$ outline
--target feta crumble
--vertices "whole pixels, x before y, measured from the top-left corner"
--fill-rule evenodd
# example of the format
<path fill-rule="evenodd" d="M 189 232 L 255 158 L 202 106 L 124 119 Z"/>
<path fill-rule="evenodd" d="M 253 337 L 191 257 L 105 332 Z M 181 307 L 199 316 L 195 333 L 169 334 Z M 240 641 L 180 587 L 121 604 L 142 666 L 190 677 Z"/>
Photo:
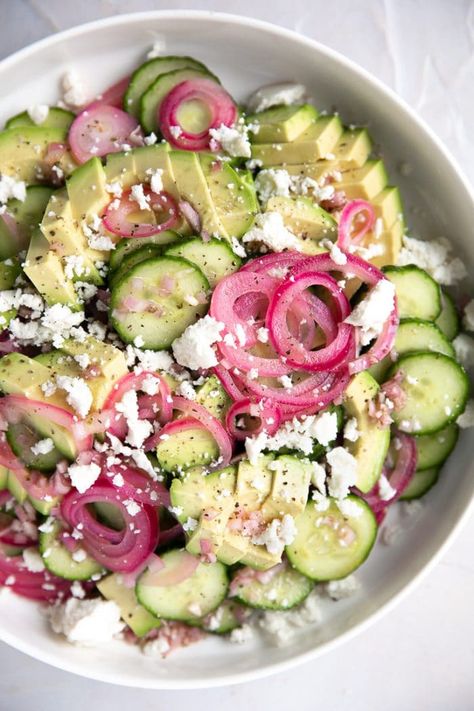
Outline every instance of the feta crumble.
<path fill-rule="evenodd" d="M 101 472 L 101 468 L 95 463 L 93 462 L 87 465 L 71 464 L 68 469 L 68 473 L 72 484 L 80 493 L 85 493 L 97 480 Z"/>
<path fill-rule="evenodd" d="M 451 258 L 450 254 L 452 247 L 448 241 L 444 240 L 435 241 L 434 240 L 427 242 L 406 236 L 403 237 L 403 246 L 398 257 L 397 264 L 401 266 L 411 264 L 413 264 L 427 271 L 439 284 L 446 285 L 452 285 L 462 280 L 467 274 L 465 266 L 461 259 L 457 258 Z"/>
<path fill-rule="evenodd" d="M 45 566 L 42 558 L 38 550 L 34 548 L 28 547 L 23 550 L 22 557 L 28 571 L 35 573 L 43 572 L 45 570 Z"/>
<path fill-rule="evenodd" d="M 351 596 L 359 590 L 361 586 L 357 578 L 353 575 L 350 575 L 343 579 L 328 582 L 325 586 L 325 591 L 330 598 L 337 601 Z"/>
<path fill-rule="evenodd" d="M 319 591 L 315 589 L 298 608 L 294 610 L 273 612 L 267 612 L 263 614 L 259 621 L 259 625 L 270 642 L 277 646 L 283 646 L 292 642 L 298 633 L 298 630 L 305 628 L 312 623 L 319 623 L 322 619 Z"/>
<path fill-rule="evenodd" d="M 81 418 L 86 417 L 91 408 L 93 400 L 92 392 L 84 379 L 77 377 L 73 377 L 61 375 L 56 375 L 56 383 L 57 387 L 67 392 L 66 400 Z"/>
<path fill-rule="evenodd" d="M 298 238 L 290 231 L 285 227 L 282 216 L 279 212 L 270 211 L 256 216 L 254 225 L 242 238 L 242 242 L 260 242 L 275 252 L 281 252 L 286 249 L 290 249 L 300 251 L 301 247 Z"/>
<path fill-rule="evenodd" d="M 93 646 L 110 641 L 123 630 L 124 624 L 120 618 L 120 609 L 114 601 L 105 601 L 100 599 L 82 600 L 73 597 L 63 604 L 50 607 L 47 611 L 47 616 L 54 632 L 64 635 L 71 643 L 87 646 Z"/>
<path fill-rule="evenodd" d="M 263 111 L 273 106 L 282 105 L 290 105 L 299 103 L 304 99 L 306 92 L 305 86 L 301 84 L 290 82 L 284 82 L 261 87 L 251 95 L 247 103 L 248 110 L 254 113 Z"/>
<path fill-rule="evenodd" d="M 459 334 L 452 342 L 458 361 L 467 369 L 468 369 L 474 366 L 474 339 L 466 334 Z"/>
<path fill-rule="evenodd" d="M 266 527 L 262 533 L 252 537 L 252 543 L 255 545 L 261 545 L 265 546 L 268 552 L 275 555 L 281 555 L 285 547 L 293 542 L 296 536 L 297 532 L 293 516 L 286 514 L 280 519 L 273 519 Z"/>
<path fill-rule="evenodd" d="M 192 370 L 203 369 L 210 368 L 218 364 L 217 356 L 213 347 L 215 343 L 222 341 L 221 332 L 225 327 L 223 323 L 218 321 L 211 316 L 207 315 L 195 323 L 187 327 L 181 336 L 173 342 L 172 347 L 173 353 L 176 360 L 179 364 Z"/>
<path fill-rule="evenodd" d="M 41 124 L 47 119 L 49 112 L 49 106 L 45 104 L 36 104 L 28 107 L 27 112 L 29 117 L 35 125 Z"/>
<path fill-rule="evenodd" d="M 87 94 L 83 83 L 76 71 L 70 70 L 63 75 L 61 83 L 63 91 L 63 99 L 65 103 L 71 107 L 76 108 L 80 107 L 87 103 Z"/>
<path fill-rule="evenodd" d="M 356 442 L 360 437 L 360 432 L 357 426 L 357 420 L 354 416 L 346 422 L 344 429 L 344 439 L 345 439 L 351 442 Z"/>
<path fill-rule="evenodd" d="M 352 325 L 360 329 L 360 341 L 362 346 L 368 345 L 373 339 L 379 336 L 393 309 L 395 296 L 395 288 L 392 282 L 387 279 L 382 279 L 371 289 L 369 293 L 355 308 L 349 316 L 345 319 L 345 323 Z"/>
<path fill-rule="evenodd" d="M 391 486 L 387 478 L 384 474 L 381 474 L 378 481 L 378 491 L 380 498 L 384 501 L 388 501 L 394 497 L 397 493 L 395 489 Z"/>
<path fill-rule="evenodd" d="M 275 196 L 282 197 L 288 197 L 290 194 L 290 190 L 292 183 L 292 179 L 287 170 L 270 168 L 261 170 L 256 177 L 255 182 L 255 187 L 262 204 L 266 204 L 270 198 Z"/>
<path fill-rule="evenodd" d="M 1 175 L 0 180 L 0 203 L 5 205 L 9 199 L 16 199 L 23 203 L 26 197 L 26 182 L 18 180 L 8 175 Z"/>
<path fill-rule="evenodd" d="M 331 469 L 331 474 L 328 487 L 329 495 L 337 499 L 345 499 L 349 493 L 350 487 L 355 485 L 357 478 L 357 459 L 342 447 L 336 447 L 327 453 L 326 457 Z"/>
<path fill-rule="evenodd" d="M 30 449 L 32 453 L 36 456 L 48 454 L 50 452 L 54 449 L 54 441 L 50 438 L 45 438 L 32 445 Z"/>
<path fill-rule="evenodd" d="M 217 128 L 211 128 L 209 131 L 210 136 L 217 142 L 229 156 L 251 158 L 251 146 L 248 138 L 247 127 L 244 125 L 239 125 L 239 127 L 229 127 L 222 124 Z"/>
<path fill-rule="evenodd" d="M 244 644 L 252 640 L 253 636 L 253 630 L 251 626 L 247 624 L 245 624 L 240 627 L 238 627 L 232 630 L 229 636 L 229 641 L 234 644 Z"/>

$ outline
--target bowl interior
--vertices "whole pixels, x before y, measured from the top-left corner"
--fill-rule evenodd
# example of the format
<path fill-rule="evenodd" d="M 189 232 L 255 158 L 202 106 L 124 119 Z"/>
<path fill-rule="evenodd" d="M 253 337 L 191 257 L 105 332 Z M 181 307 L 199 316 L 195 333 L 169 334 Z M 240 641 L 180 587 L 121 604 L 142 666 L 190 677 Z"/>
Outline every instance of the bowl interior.
<path fill-rule="evenodd" d="M 401 187 L 409 223 L 414 232 L 428 239 L 443 235 L 449 238 L 470 270 L 474 261 L 474 242 L 468 240 L 473 220 L 473 203 L 467 187 L 446 155 L 430 134 L 392 95 L 358 69 L 330 51 L 284 30 L 250 20 L 217 14 L 169 12 L 124 16 L 56 35 L 0 64 L 0 84 L 2 88 L 1 120 L 35 103 L 55 102 L 62 73 L 69 68 L 77 69 L 93 95 L 137 66 L 154 40 L 164 41 L 166 54 L 189 54 L 203 61 L 221 78 L 224 86 L 240 101 L 261 84 L 279 80 L 296 80 L 306 84 L 318 107 L 338 111 L 345 123 L 367 124 L 392 178 Z M 261 640 L 239 647 L 213 637 L 164 661 L 146 657 L 134 648 L 118 642 L 102 648 L 86 650 L 70 646 L 48 633 L 47 624 L 35 606 L 4 591 L 0 596 L 0 639 L 50 664 L 90 677 L 134 686 L 164 688 L 180 688 L 216 685 L 255 677 L 321 652 L 350 635 L 389 606 L 438 553 L 469 505 L 474 487 L 472 446 L 464 433 L 437 486 L 426 496 L 422 510 L 415 517 L 402 519 L 407 531 L 391 548 L 378 545 L 369 560 L 357 574 L 364 588 L 349 600 L 324 605 L 324 621 L 317 626 L 306 628 L 287 648 L 270 647 Z M 400 175 L 400 162 L 410 163 L 410 175 Z"/>

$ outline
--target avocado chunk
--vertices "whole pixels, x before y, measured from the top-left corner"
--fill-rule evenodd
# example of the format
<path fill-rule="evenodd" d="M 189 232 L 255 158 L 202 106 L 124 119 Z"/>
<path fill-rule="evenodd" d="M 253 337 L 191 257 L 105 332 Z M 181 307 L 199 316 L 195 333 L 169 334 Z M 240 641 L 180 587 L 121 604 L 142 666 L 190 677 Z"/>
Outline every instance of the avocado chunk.
<path fill-rule="evenodd" d="M 265 455 L 260 457 L 256 465 L 252 465 L 246 458 L 239 462 L 235 496 L 236 501 L 239 507 L 247 511 L 255 511 L 261 509 L 263 503 L 271 493 L 273 474 L 271 467 L 274 462 L 274 455 Z"/>
<path fill-rule="evenodd" d="M 80 222 L 84 220 L 88 222 L 90 218 L 100 214 L 109 203 L 111 198 L 105 187 L 106 183 L 106 175 L 100 159 L 97 157 L 93 157 L 74 171 L 67 182 L 67 191 L 71 206 L 72 217 Z"/>
<path fill-rule="evenodd" d="M 79 310 L 80 306 L 73 282 L 66 277 L 62 262 L 55 252 L 50 249 L 50 245 L 38 229 L 33 234 L 23 267 L 24 272 L 49 305 L 60 303 L 68 306 L 74 310 Z"/>
<path fill-rule="evenodd" d="M 0 132 L 0 174 L 7 175 L 31 185 L 43 183 L 46 167 L 45 158 L 50 143 L 62 143 L 66 137 L 65 131 L 57 128 L 47 128 L 36 126 L 18 126 L 13 128 Z"/>
<path fill-rule="evenodd" d="M 59 389 L 50 396 L 46 396 L 40 386 L 50 380 L 52 374 L 50 369 L 40 362 L 17 353 L 12 353 L 0 359 L 0 389 L 6 394 L 18 394 L 23 395 L 29 399 L 47 403 L 58 406 L 71 412 L 71 408 L 66 399 L 66 393 Z M 48 420 L 44 417 L 33 412 L 24 418 L 43 438 L 50 437 L 59 451 L 67 458 L 73 460 L 77 454 L 74 438 L 67 429 Z"/>
<path fill-rule="evenodd" d="M 333 156 L 332 152 L 343 132 L 343 126 L 338 116 L 319 117 L 316 122 L 310 125 L 294 142 L 282 143 L 252 144 L 252 158 L 262 161 L 263 166 L 310 163 Z"/>
<path fill-rule="evenodd" d="M 236 466 L 230 466 L 207 475 L 201 467 L 194 468 L 185 473 L 183 477 L 173 479 L 170 490 L 171 502 L 174 507 L 180 509 L 176 514 L 179 521 L 183 524 L 189 517 L 199 520 L 203 511 L 212 508 L 219 514 L 227 509 L 227 500 L 234 493 L 236 480 Z"/>
<path fill-rule="evenodd" d="M 255 126 L 257 130 L 250 129 L 251 139 L 253 143 L 262 144 L 274 142 L 288 142 L 295 141 L 307 129 L 314 123 L 318 117 L 318 112 L 311 104 L 304 104 L 303 105 L 275 106 L 259 113 L 248 116 L 246 122 L 251 127 Z"/>
<path fill-rule="evenodd" d="M 379 385 L 373 377 L 367 372 L 361 372 L 353 377 L 346 391 L 343 405 L 348 418 L 355 418 L 360 437 L 354 442 L 350 442 L 346 445 L 348 450 L 357 459 L 357 476 L 356 487 L 363 492 L 367 492 L 372 489 L 379 477 L 386 457 L 390 441 L 390 426 L 383 427 L 379 426 L 374 419 L 369 417 L 369 402 L 375 398 L 379 390 Z"/>
<path fill-rule="evenodd" d="M 122 619 L 138 637 L 142 637 L 152 630 L 161 626 L 161 621 L 145 609 L 137 600 L 134 588 L 125 587 L 121 580 L 120 575 L 112 574 L 103 578 L 97 583 L 97 587 L 100 593 L 108 600 L 114 601 L 120 609 L 120 614 Z"/>
<path fill-rule="evenodd" d="M 343 132 L 338 141 L 332 150 L 332 156 L 325 156 L 327 160 L 335 161 L 339 165 L 339 169 L 346 170 L 361 167 L 367 160 L 370 154 L 372 147 L 372 143 L 369 135 L 366 129 L 347 129 Z"/>
<path fill-rule="evenodd" d="M 28 248 L 32 234 L 37 228 L 42 219 L 44 212 L 53 190 L 47 186 L 35 185 L 27 188 L 25 200 L 21 201 L 16 199 L 9 200 L 7 206 L 7 212 L 14 220 L 16 224 L 16 230 L 17 236 L 12 235 L 4 221 L 0 221 L 0 255 L 4 258 L 16 255 L 19 252 Z"/>
<path fill-rule="evenodd" d="M 197 153 L 181 151 L 170 151 L 171 164 L 180 197 L 191 204 L 200 216 L 202 230 L 213 236 L 228 238 L 228 233 L 218 215 L 203 171 Z"/>
<path fill-rule="evenodd" d="M 381 218 L 386 229 L 389 230 L 395 225 L 400 223 L 403 227 L 403 210 L 400 192 L 398 187 L 389 186 L 385 188 L 376 196 L 371 200 L 377 218 Z"/>
<path fill-rule="evenodd" d="M 348 199 L 364 199 L 370 201 L 380 193 L 384 189 L 388 182 L 388 175 L 384 164 L 382 160 L 368 160 L 362 167 L 351 169 L 342 173 L 341 180 L 334 183 L 336 190 L 342 190 Z"/>
<path fill-rule="evenodd" d="M 304 510 L 307 501 L 311 475 L 311 464 L 291 455 L 283 455 L 274 460 L 269 466 L 273 474 L 271 490 L 261 509 L 262 514 L 265 519 L 274 519 L 288 514 L 295 516 Z"/>
<path fill-rule="evenodd" d="M 273 197 L 268 200 L 265 212 L 277 212 L 281 214 L 286 228 L 301 239 L 301 251 L 308 254 L 316 254 L 325 250 L 318 244 L 319 240 L 326 239 L 335 240 L 337 233 L 337 223 L 331 215 L 308 198 L 304 197 L 293 198 L 289 197 Z"/>
<path fill-rule="evenodd" d="M 240 237 L 250 228 L 259 209 L 253 178 L 246 176 L 244 180 L 240 173 L 226 162 L 216 160 L 215 156 L 204 154 L 200 154 L 200 161 L 215 209 L 220 220 L 228 234 L 235 237 Z"/>

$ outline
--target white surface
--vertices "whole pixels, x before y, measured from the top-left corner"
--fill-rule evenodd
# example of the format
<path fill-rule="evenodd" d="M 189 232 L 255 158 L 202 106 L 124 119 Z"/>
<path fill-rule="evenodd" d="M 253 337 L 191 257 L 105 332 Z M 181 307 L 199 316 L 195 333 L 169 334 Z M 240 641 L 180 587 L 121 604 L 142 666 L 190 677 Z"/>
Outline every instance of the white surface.
<path fill-rule="evenodd" d="M 243 704 L 284 709 L 297 697 L 299 708 L 357 709 L 394 708 L 467 709 L 472 708 L 473 622 L 471 603 L 474 584 L 471 549 L 474 527 L 471 522 L 446 558 L 416 592 L 385 620 L 344 647 L 304 667 L 272 679 L 226 690 L 175 694 L 118 690 L 62 674 L 6 649 L 2 657 L 3 669 L 0 705 L 2 709 L 18 711 L 35 706 L 41 710 L 66 700 L 72 711 L 93 700 L 107 711 L 121 702 L 131 701 L 143 708 L 165 708 L 165 703 L 175 709 L 194 708 L 215 708 L 223 702 L 232 710 Z M 467 139 L 468 108 L 473 102 L 473 13 L 469 16 L 466 3 L 375 3 L 339 3 L 329 14 L 321 2 L 308 1 L 291 3 L 291 11 L 282 3 L 272 3 L 272 13 L 255 13 L 256 4 L 246 3 L 253 15 L 286 24 L 342 50 L 399 90 L 412 104 L 420 109 L 473 175 L 473 146 Z M 51 26 L 36 17 L 32 8 L 47 8 L 47 12 L 61 28 L 115 10 L 149 9 L 159 7 L 158 3 L 87 3 L 81 12 L 64 2 L 4 3 L 2 15 L 2 49 L 8 52 L 48 31 Z M 225 9 L 232 11 L 244 10 L 244 2 L 238 8 L 226 2 Z M 223 10 L 224 3 L 209 4 L 204 7 Z M 422 33 L 429 20 L 430 33 Z M 440 36 L 444 39 L 437 44 L 432 38 Z M 390 53 L 384 48 L 387 36 Z M 21 691 L 14 694 L 11 687 L 15 686 Z"/>

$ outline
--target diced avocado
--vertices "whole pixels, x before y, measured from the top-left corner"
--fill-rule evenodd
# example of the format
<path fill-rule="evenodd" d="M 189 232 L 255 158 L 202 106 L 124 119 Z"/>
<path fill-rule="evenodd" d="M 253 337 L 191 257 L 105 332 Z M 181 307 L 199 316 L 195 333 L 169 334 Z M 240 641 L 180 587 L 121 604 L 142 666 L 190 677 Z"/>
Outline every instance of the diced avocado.
<path fill-rule="evenodd" d="M 311 477 L 311 465 L 295 456 L 282 455 L 269 465 L 273 475 L 271 490 L 261 508 L 262 515 L 266 519 L 278 518 L 286 514 L 295 516 L 304 510 L 308 497 L 309 486 Z"/>
<path fill-rule="evenodd" d="M 267 201 L 266 212 L 278 212 L 282 215 L 285 226 L 305 243 L 306 249 L 301 250 L 309 254 L 308 250 L 311 243 L 323 239 L 335 239 L 337 232 L 337 223 L 331 215 L 308 198 L 304 197 L 293 198 L 289 197 L 272 197 Z M 315 243 L 316 253 L 323 250 Z"/>
<path fill-rule="evenodd" d="M 126 256 L 141 248 L 146 245 L 167 245 L 175 242 L 179 240 L 181 236 L 176 232 L 171 230 L 167 230 L 149 237 L 133 238 L 124 238 L 119 241 L 116 248 L 111 254 L 109 264 L 110 271 L 114 272 L 118 270 Z"/>
<path fill-rule="evenodd" d="M 394 223 L 390 229 L 384 231 L 376 237 L 373 232 L 367 233 L 362 240 L 360 244 L 361 247 L 369 247 L 372 245 L 379 245 L 383 250 L 380 255 L 375 255 L 368 260 L 376 266 L 380 268 L 390 265 L 396 264 L 398 260 L 398 256 L 403 244 L 404 226 L 403 220 L 399 220 Z"/>
<path fill-rule="evenodd" d="M 219 513 L 211 518 L 202 515 L 196 528 L 191 534 L 186 545 L 186 549 L 194 555 L 200 555 L 202 551 L 201 546 L 201 541 L 210 541 L 213 553 L 217 553 L 224 539 L 226 533 L 226 529 L 230 514 L 232 513 L 234 502 L 232 496 L 227 497 L 220 500 Z"/>
<path fill-rule="evenodd" d="M 10 176 L 25 182 L 30 185 L 41 183 L 43 179 L 44 160 L 50 143 L 60 143 L 64 141 L 66 135 L 64 130 L 55 128 L 46 128 L 35 126 L 20 126 L 0 132 L 0 174 Z"/>
<path fill-rule="evenodd" d="M 270 553 L 265 546 L 255 545 L 250 543 L 243 557 L 239 561 L 239 563 L 260 570 L 266 570 L 276 565 L 281 562 L 281 554 Z"/>
<path fill-rule="evenodd" d="M 366 129 L 349 129 L 344 131 L 331 152 L 334 155 L 326 156 L 327 160 L 335 161 L 339 165 L 339 169 L 344 170 L 361 167 L 367 160 L 371 152 L 372 144 L 370 137 Z"/>
<path fill-rule="evenodd" d="M 137 182 L 133 151 L 127 151 L 108 154 L 104 168 L 105 179 L 107 185 L 118 181 L 123 189 L 127 189 Z"/>
<path fill-rule="evenodd" d="M 160 619 L 156 617 L 146 610 L 137 600 L 134 588 L 125 587 L 121 580 L 120 575 L 116 574 L 112 574 L 103 578 L 97 583 L 97 587 L 100 593 L 108 600 L 114 601 L 120 609 L 120 614 L 122 619 L 138 637 L 142 637 L 155 628 L 160 627 L 161 623 Z"/>
<path fill-rule="evenodd" d="M 68 305 L 72 309 L 77 311 L 80 307 L 79 300 L 72 281 L 66 277 L 61 259 L 49 248 L 49 244 L 39 230 L 33 234 L 23 267 L 24 272 L 49 305 L 57 303 Z"/>
<path fill-rule="evenodd" d="M 332 156 L 332 152 L 343 132 L 343 126 L 338 116 L 319 117 L 316 122 L 308 127 L 295 141 L 284 143 L 253 144 L 252 149 L 252 158 L 262 161 L 263 166 L 310 163 Z"/>
<path fill-rule="evenodd" d="M 354 442 L 349 442 L 345 445 L 357 461 L 357 488 L 364 492 L 370 491 L 379 477 L 387 454 L 390 440 L 390 430 L 388 426 L 382 427 L 368 415 L 369 402 L 375 398 L 379 390 L 379 385 L 373 377 L 367 372 L 361 372 L 353 377 L 345 392 L 344 407 L 348 418 L 356 418 L 357 428 L 360 434 L 358 439 Z"/>
<path fill-rule="evenodd" d="M 7 120 L 5 127 L 7 129 L 15 128 L 21 126 L 39 126 L 45 128 L 51 128 L 60 129 L 67 132 L 75 117 L 73 113 L 67 110 L 57 107 L 49 107 L 49 110 L 45 120 L 40 123 L 35 123 L 30 117 L 28 112 L 24 111 L 14 116 Z"/>
<path fill-rule="evenodd" d="M 219 218 L 228 234 L 235 237 L 240 237 L 250 228 L 259 209 L 255 188 L 248 180 L 243 180 L 238 172 L 226 162 L 216 161 L 215 156 L 204 154 L 200 156 L 200 161 L 215 209 Z"/>
<path fill-rule="evenodd" d="M 172 506 L 180 509 L 176 514 L 178 519 L 183 523 L 189 518 L 193 518 L 199 520 L 203 512 L 208 509 L 212 509 L 218 513 L 227 509 L 227 499 L 231 498 L 235 489 L 236 479 L 236 467 L 230 466 L 207 475 L 201 467 L 197 467 L 189 471 L 181 478 L 175 478 L 171 484 L 170 493 Z"/>
<path fill-rule="evenodd" d="M 100 159 L 97 157 L 93 157 L 74 171 L 67 182 L 67 192 L 71 205 L 72 217 L 80 222 L 101 213 L 111 200 L 111 198 L 105 187 L 106 183 L 106 175 Z"/>
<path fill-rule="evenodd" d="M 96 267 L 94 262 L 103 259 L 103 253 L 90 249 L 85 236 L 78 222 L 72 216 L 72 204 L 65 191 L 61 190 L 52 195 L 47 205 L 44 216 L 40 225 L 41 232 L 48 241 L 51 250 L 57 253 L 61 258 L 73 255 L 81 256 L 84 272 L 77 276 L 77 280 L 100 285 L 104 282 Z"/>
<path fill-rule="evenodd" d="M 342 180 L 334 183 L 336 190 L 342 190 L 348 199 L 364 199 L 370 201 L 380 193 L 384 189 L 388 182 L 388 175 L 384 164 L 382 160 L 368 160 L 362 167 L 352 169 L 342 173 Z"/>
<path fill-rule="evenodd" d="M 160 441 L 157 446 L 156 453 L 160 465 L 166 472 L 172 472 L 185 470 L 199 465 L 206 466 L 217 460 L 219 456 L 219 449 L 215 440 L 209 432 L 205 429 L 196 427 L 173 433 Z"/>
<path fill-rule="evenodd" d="M 242 508 L 247 511 L 253 511 L 260 510 L 263 503 L 270 494 L 272 488 L 273 472 L 270 467 L 274 461 L 274 455 L 260 456 L 257 464 L 253 465 L 246 459 L 242 459 L 239 463 L 235 493 L 235 498 L 239 508 Z"/>
<path fill-rule="evenodd" d="M 17 259 L 13 258 L 8 258 L 0 262 L 0 291 L 12 289 L 15 284 L 17 278 L 21 272 L 21 268 Z"/>
<path fill-rule="evenodd" d="M 149 182 L 150 178 L 150 171 L 162 170 L 161 177 L 163 184 L 163 189 L 170 194 L 176 200 L 180 199 L 170 157 L 170 152 L 168 144 L 163 143 L 154 145 L 137 148 L 132 151 L 134 163 L 134 169 L 135 177 L 137 182 Z"/>
<path fill-rule="evenodd" d="M 3 490 L 7 489 L 8 477 L 8 469 L 0 464 L 0 491 Z"/>
<path fill-rule="evenodd" d="M 221 544 L 217 550 L 216 555 L 221 562 L 227 565 L 233 565 L 241 561 L 252 546 L 250 538 L 243 536 L 239 533 L 227 529 L 225 535 Z"/>
<path fill-rule="evenodd" d="M 403 226 L 403 210 L 400 193 L 398 187 L 388 186 L 381 191 L 378 195 L 372 198 L 371 202 L 374 208 L 377 217 L 382 219 L 386 230 L 390 230 L 397 222 Z"/>
<path fill-rule="evenodd" d="M 231 399 L 227 394 L 217 376 L 213 375 L 206 379 L 204 383 L 197 388 L 196 393 L 196 402 L 206 408 L 216 419 L 224 420 L 227 411 L 232 403 Z"/>
<path fill-rule="evenodd" d="M 190 203 L 198 213 L 200 217 L 202 228 L 212 236 L 228 237 L 228 233 L 218 215 L 197 154 L 192 152 L 180 151 L 171 151 L 169 155 L 179 194 L 182 199 Z"/>
<path fill-rule="evenodd" d="M 247 124 L 257 127 L 255 131 L 251 131 L 252 143 L 288 142 L 296 140 L 309 126 L 315 122 L 318 117 L 318 112 L 311 104 L 304 104 L 302 105 L 276 106 L 247 117 Z"/>
<path fill-rule="evenodd" d="M 59 389 L 47 398 L 40 386 L 51 379 L 51 372 L 49 368 L 35 360 L 17 353 L 11 353 L 0 359 L 0 389 L 6 394 L 20 394 L 32 400 L 49 403 L 70 411 L 70 407 L 66 400 L 66 393 Z M 64 456 L 71 460 L 75 459 L 77 452 L 73 434 L 62 426 L 58 425 L 35 413 L 32 405 L 31 412 L 25 419 L 44 437 L 50 437 L 57 448 Z"/>

